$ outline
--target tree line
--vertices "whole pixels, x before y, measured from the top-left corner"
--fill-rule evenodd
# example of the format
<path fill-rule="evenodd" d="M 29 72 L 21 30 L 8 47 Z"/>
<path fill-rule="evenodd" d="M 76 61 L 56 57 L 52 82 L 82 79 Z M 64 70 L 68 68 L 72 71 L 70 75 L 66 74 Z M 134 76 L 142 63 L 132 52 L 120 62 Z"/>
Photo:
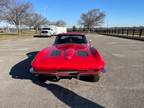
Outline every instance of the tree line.
<path fill-rule="evenodd" d="M 0 0 L 0 21 L 3 21 L 15 26 L 18 32 L 20 31 L 20 30 L 23 26 L 31 28 L 38 29 L 40 27 L 44 25 L 48 25 L 50 24 L 60 26 L 66 26 L 66 25 L 65 21 L 61 20 L 50 22 L 47 18 L 40 14 L 35 12 L 33 8 L 33 4 L 29 2 L 25 2 L 21 0 L 22 1 L 18 0 Z"/>
<path fill-rule="evenodd" d="M 15 26 L 18 32 L 19 32 L 22 27 L 25 26 L 31 28 L 37 29 L 42 26 L 45 25 L 51 25 L 62 26 L 66 26 L 66 22 L 62 20 L 54 21 L 48 21 L 48 19 L 42 15 L 34 11 L 33 6 L 33 4 L 29 2 L 25 2 L 22 0 L 0 0 L 0 21 L 3 21 Z M 81 27 L 86 29 L 89 30 L 98 26 L 101 26 L 103 24 L 105 16 L 105 13 L 101 11 L 98 9 L 93 9 L 81 14 L 80 17 L 80 21 L 79 19 L 78 23 Z"/>

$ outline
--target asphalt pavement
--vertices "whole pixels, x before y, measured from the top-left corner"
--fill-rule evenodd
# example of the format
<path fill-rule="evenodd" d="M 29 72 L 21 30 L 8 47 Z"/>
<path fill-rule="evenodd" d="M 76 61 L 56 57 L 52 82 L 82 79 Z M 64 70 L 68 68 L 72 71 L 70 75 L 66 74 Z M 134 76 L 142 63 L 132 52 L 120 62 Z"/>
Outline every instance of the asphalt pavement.
<path fill-rule="evenodd" d="M 98 82 L 94 82 L 84 81 L 76 79 L 68 80 L 70 79 L 63 79 L 57 82 L 48 81 L 44 84 L 40 83 L 36 77 L 29 72 L 30 64 L 37 52 L 53 43 L 55 37 L 47 38 L 32 38 L 26 39 L 8 40 L 4 40 L 0 41 L 0 108 L 144 108 L 144 42 L 135 40 L 124 39 L 115 37 L 106 36 L 94 34 L 87 34 L 88 39 L 92 40 L 92 44 L 99 50 L 105 59 L 107 64 L 107 73 L 103 74 Z"/>

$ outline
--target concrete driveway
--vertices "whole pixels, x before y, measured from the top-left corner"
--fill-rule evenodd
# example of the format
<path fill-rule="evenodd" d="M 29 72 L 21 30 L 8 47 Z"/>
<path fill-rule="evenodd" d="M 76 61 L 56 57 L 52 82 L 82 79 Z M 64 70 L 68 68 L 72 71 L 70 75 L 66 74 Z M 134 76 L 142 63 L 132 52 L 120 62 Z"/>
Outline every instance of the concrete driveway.
<path fill-rule="evenodd" d="M 144 108 L 144 42 L 113 37 L 93 34 L 88 34 L 88 38 L 92 40 L 93 45 L 100 51 L 106 60 L 107 64 L 108 72 L 104 74 L 101 78 L 99 82 L 92 82 L 82 81 L 75 79 L 70 80 L 66 79 L 61 80 L 58 82 L 54 82 L 48 81 L 44 84 L 40 83 L 36 77 L 29 73 L 30 64 L 32 60 L 35 56 L 39 50 L 53 43 L 54 38 L 36 38 L 13 40 L 6 40 L 0 41 L 0 108 L 70 108 L 130 108 Z"/>

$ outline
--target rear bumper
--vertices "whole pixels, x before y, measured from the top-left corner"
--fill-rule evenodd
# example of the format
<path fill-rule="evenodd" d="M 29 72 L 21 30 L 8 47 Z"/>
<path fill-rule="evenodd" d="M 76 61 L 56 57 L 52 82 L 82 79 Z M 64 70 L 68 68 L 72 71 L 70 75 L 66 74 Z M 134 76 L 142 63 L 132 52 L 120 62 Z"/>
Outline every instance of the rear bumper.
<path fill-rule="evenodd" d="M 57 71 L 43 72 L 35 72 L 33 68 L 30 69 L 30 73 L 32 73 L 38 75 L 42 75 L 53 76 L 64 77 L 68 76 L 69 77 L 73 77 L 77 76 L 75 77 L 80 76 L 91 76 L 98 75 L 102 73 L 101 71 L 89 71 L 91 70 L 83 71 L 67 71 L 61 72 Z"/>

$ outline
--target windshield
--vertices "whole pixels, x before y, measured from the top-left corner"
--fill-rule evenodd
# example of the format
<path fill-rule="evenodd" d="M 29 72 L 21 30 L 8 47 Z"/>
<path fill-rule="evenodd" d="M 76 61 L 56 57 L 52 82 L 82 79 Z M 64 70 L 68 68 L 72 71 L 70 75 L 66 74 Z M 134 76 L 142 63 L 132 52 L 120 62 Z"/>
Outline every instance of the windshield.
<path fill-rule="evenodd" d="M 57 36 L 55 42 L 55 44 L 59 44 L 72 43 L 82 44 L 87 43 L 85 36 L 81 35 L 77 35 L 73 36 L 65 35 L 67 36 Z"/>
<path fill-rule="evenodd" d="M 43 28 L 43 30 L 52 30 L 49 28 Z"/>

